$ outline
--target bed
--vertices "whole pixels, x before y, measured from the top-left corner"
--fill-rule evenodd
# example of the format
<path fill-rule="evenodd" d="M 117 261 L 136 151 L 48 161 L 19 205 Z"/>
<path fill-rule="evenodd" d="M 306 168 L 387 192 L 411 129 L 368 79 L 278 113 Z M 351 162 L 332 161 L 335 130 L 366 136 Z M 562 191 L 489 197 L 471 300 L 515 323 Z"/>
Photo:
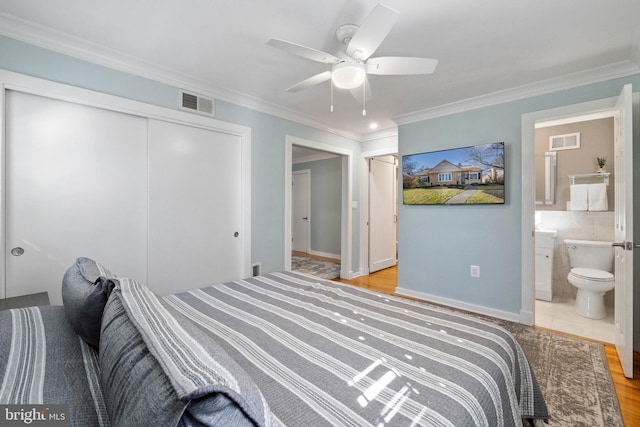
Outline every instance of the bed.
<path fill-rule="evenodd" d="M 292 272 L 274 273 L 161 297 L 131 279 L 120 278 L 84 260 L 70 277 L 80 280 L 77 289 L 90 289 L 93 296 L 90 313 L 67 298 L 64 307 L 37 307 L 0 311 L 0 405 L 66 404 L 71 425 L 163 425 L 368 426 L 523 426 L 523 420 L 549 420 L 546 405 L 522 348 L 508 331 L 479 317 L 444 308 Z M 97 327 L 88 320 L 98 310 Z M 87 298 L 85 290 L 76 302 Z"/>
<path fill-rule="evenodd" d="M 208 287 L 164 297 L 170 306 L 209 334 L 248 372 L 264 395 L 274 415 L 283 425 L 300 426 L 372 425 L 377 426 L 509 426 L 522 425 L 522 419 L 549 419 L 547 408 L 523 350 L 510 333 L 493 323 L 449 309 L 391 296 L 299 273 L 283 272 Z"/>

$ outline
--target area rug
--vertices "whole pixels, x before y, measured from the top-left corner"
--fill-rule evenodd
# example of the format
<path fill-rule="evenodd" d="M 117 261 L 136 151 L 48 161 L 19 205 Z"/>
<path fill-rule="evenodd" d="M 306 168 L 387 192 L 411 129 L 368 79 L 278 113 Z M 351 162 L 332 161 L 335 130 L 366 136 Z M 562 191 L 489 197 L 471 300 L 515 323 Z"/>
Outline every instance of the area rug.
<path fill-rule="evenodd" d="M 571 337 L 545 330 L 505 321 L 496 321 L 514 335 L 527 355 L 548 406 L 552 418 L 548 426 L 591 427 L 595 426 L 610 427 L 624 426 L 619 404 L 612 379 L 603 345 L 598 343 Z"/>
<path fill-rule="evenodd" d="M 295 271 L 313 275 L 325 279 L 334 279 L 340 277 L 340 264 L 336 263 L 303 257 L 296 256 L 292 256 L 292 271 Z"/>

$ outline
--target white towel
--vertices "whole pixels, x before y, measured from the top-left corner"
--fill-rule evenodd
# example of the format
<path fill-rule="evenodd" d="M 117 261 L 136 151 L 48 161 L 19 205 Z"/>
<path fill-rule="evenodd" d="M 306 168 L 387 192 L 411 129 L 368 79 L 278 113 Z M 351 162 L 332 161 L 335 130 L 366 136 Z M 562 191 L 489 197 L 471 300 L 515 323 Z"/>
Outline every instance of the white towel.
<path fill-rule="evenodd" d="M 603 183 L 596 183 L 592 184 L 588 184 L 588 211 L 607 211 L 608 207 L 607 186 Z"/>
<path fill-rule="evenodd" d="M 575 184 L 570 186 L 570 197 L 571 201 L 570 206 L 570 210 L 575 211 L 586 211 L 588 208 L 588 184 Z"/>

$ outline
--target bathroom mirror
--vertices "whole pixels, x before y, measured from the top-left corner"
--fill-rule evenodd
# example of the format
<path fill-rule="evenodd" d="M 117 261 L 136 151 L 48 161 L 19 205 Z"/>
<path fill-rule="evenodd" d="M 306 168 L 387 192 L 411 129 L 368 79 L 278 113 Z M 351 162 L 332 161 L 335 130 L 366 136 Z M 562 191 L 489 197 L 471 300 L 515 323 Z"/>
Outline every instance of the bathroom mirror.
<path fill-rule="evenodd" d="M 556 196 L 556 178 L 557 160 L 555 152 L 546 152 L 543 154 L 536 154 L 535 159 L 535 203 L 538 205 L 551 205 L 555 204 Z"/>

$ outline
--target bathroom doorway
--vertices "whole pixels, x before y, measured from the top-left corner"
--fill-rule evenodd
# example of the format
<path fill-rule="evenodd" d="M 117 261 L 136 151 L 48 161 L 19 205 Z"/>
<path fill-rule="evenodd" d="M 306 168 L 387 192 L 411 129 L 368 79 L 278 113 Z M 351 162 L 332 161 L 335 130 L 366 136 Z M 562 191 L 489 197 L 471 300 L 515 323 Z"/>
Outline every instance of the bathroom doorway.
<path fill-rule="evenodd" d="M 613 111 L 606 111 L 596 115 L 577 116 L 563 121 L 554 120 L 535 123 L 535 153 L 536 159 L 535 178 L 535 263 L 534 274 L 536 291 L 535 312 L 535 325 L 583 337 L 613 344 L 615 340 L 614 307 L 614 290 L 608 291 L 605 295 L 606 316 L 601 319 L 586 318 L 576 312 L 577 288 L 568 282 L 567 277 L 571 268 L 565 239 L 614 242 L 614 194 L 616 183 L 614 177 L 614 124 Z M 573 188 L 585 189 L 592 187 L 603 192 L 599 205 L 576 202 Z M 554 146 L 557 140 L 568 136 L 573 139 L 572 144 Z M 598 158 L 603 159 L 605 172 L 598 173 Z M 613 272 L 613 263 L 606 269 Z"/>
<path fill-rule="evenodd" d="M 632 153 L 633 138 L 631 123 L 633 110 L 638 111 L 638 94 L 632 94 L 631 85 L 626 85 L 619 96 L 525 114 L 522 117 L 522 260 L 522 309 L 521 316 L 524 323 L 535 324 L 534 273 L 534 229 L 535 207 L 534 197 L 535 185 L 534 150 L 535 128 L 536 123 L 553 121 L 568 121 L 572 118 L 593 114 L 611 113 L 614 117 L 615 149 L 615 162 L 619 166 L 614 170 L 618 183 L 615 200 L 615 311 L 614 315 L 615 331 L 615 344 L 625 376 L 633 377 L 633 266 L 633 238 L 633 165 L 634 157 Z"/>

